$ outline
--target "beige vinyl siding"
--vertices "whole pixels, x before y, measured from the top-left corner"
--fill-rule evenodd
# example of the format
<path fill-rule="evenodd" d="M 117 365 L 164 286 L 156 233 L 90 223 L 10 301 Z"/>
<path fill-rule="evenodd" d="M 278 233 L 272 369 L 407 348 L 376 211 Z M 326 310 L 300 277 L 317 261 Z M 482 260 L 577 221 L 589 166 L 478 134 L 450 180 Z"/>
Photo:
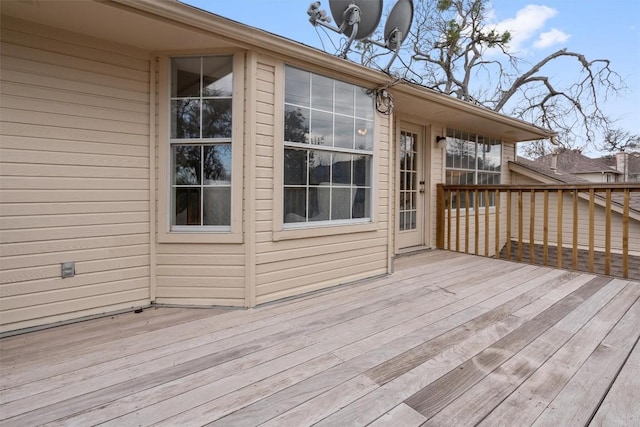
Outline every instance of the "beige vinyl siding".
<path fill-rule="evenodd" d="M 562 216 L 562 241 L 563 247 L 572 247 L 573 241 L 573 195 L 565 192 L 563 197 Z M 589 201 L 579 196 L 578 201 L 578 248 L 583 249 L 589 249 Z M 595 204 L 594 209 L 594 251 L 604 252 L 606 223 L 604 206 Z M 557 236 L 558 199 L 557 192 L 549 191 L 548 224 L 548 244 L 556 246 L 558 241 Z M 611 250 L 615 253 L 622 253 L 622 215 L 614 210 L 611 214 Z M 542 193 L 538 192 L 535 199 L 536 214 L 534 219 L 535 243 L 543 244 L 544 208 L 544 197 Z M 629 251 L 633 254 L 640 254 L 640 240 L 633 236 L 640 236 L 640 222 L 629 218 Z M 529 242 L 530 218 L 530 208 L 531 204 L 530 193 L 523 193 L 523 242 Z M 518 221 L 517 212 L 515 209 L 512 221 L 512 232 L 517 239 Z M 513 205 L 517 210 L 517 196 L 513 195 Z"/>
<path fill-rule="evenodd" d="M 244 275 L 245 267 L 243 246 L 235 244 L 159 244 L 157 251 L 157 291 L 156 302 L 162 304 L 175 304 L 201 306 L 215 305 L 224 306 L 244 306 Z"/>
<path fill-rule="evenodd" d="M 0 332 L 144 305 L 149 303 L 149 62 L 144 53 L 106 42 L 3 17 L 2 25 L 1 142 L 0 219 L 1 293 Z M 75 261 L 75 277 L 62 279 L 60 262 Z"/>
<path fill-rule="evenodd" d="M 258 64 L 256 107 L 257 122 L 256 127 L 256 167 L 255 176 L 256 200 L 256 303 L 263 303 L 360 279 L 387 273 L 387 257 L 389 205 L 389 117 L 380 115 L 376 116 L 376 154 L 374 176 L 377 198 L 372 201 L 377 205 L 376 230 L 367 232 L 324 235 L 313 233 L 309 237 L 278 240 L 274 242 L 274 226 L 280 219 L 274 217 L 274 191 L 281 192 L 282 188 L 274 188 L 276 180 L 274 175 L 283 173 L 274 169 L 274 156 L 282 156 L 282 142 L 278 139 L 282 132 L 275 120 L 277 109 L 282 109 L 282 94 L 277 93 L 277 87 L 282 87 L 282 82 L 277 83 L 278 69 L 284 64 L 263 59 Z M 327 227 L 328 234 L 340 227 Z M 323 71 L 309 70 L 318 73 Z"/>

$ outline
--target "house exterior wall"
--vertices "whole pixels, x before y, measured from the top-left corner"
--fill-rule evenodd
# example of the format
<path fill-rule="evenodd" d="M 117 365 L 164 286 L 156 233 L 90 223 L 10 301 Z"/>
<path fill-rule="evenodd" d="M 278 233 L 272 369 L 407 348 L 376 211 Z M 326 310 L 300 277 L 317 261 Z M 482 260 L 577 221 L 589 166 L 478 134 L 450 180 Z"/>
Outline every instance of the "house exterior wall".
<path fill-rule="evenodd" d="M 149 61 L 145 53 L 130 48 L 3 17 L 1 37 L 2 41 L 1 192 L 1 263 L 2 279 L 0 311 L 1 332 L 148 304 L 150 272 L 149 121 Z M 61 262 L 75 261 L 75 277 L 61 279 Z"/>
<path fill-rule="evenodd" d="M 318 53 L 291 43 L 282 50 L 267 49 L 272 36 L 256 32 L 256 40 L 235 41 L 222 33 L 238 24 L 227 22 L 211 28 L 200 12 L 185 7 L 186 16 L 156 17 L 150 9 L 140 15 L 139 26 L 134 5 L 121 9 L 114 6 L 109 21 L 95 32 L 89 23 L 77 31 L 125 41 L 126 45 L 2 16 L 2 78 L 0 247 L 2 279 L 0 310 L 0 333 L 154 304 L 247 307 L 391 272 L 395 245 L 395 115 L 375 113 L 370 222 L 288 227 L 283 225 L 284 117 L 284 75 L 285 65 L 371 89 L 383 85 L 387 76 L 346 62 L 340 67 Z M 231 232 L 170 231 L 171 153 L 169 135 L 169 61 L 172 56 L 220 55 L 233 55 L 233 86 Z M 450 113 L 467 108 L 447 99 L 445 107 L 429 98 L 434 94 L 403 88 L 419 106 L 434 108 L 429 113 L 405 104 L 425 130 L 429 199 L 427 244 L 435 239 L 435 186 L 444 179 L 444 152 L 431 144 L 439 126 L 428 122 L 443 107 Z M 57 9 L 51 22 L 43 13 L 34 17 L 64 28 L 78 23 Z M 12 11 L 29 20 L 37 5 L 18 4 Z M 75 261 L 75 277 L 61 279 L 61 262 Z M 126 17 L 128 32 L 115 34 L 108 23 Z M 113 3 L 86 3 L 87 10 L 105 11 Z M 162 29 L 185 36 L 151 40 Z M 500 118 L 479 118 L 485 124 Z M 172 3 L 159 8 L 183 7 Z M 476 111 L 464 112 L 473 119 Z M 134 48 L 140 42 L 147 50 Z"/>
<path fill-rule="evenodd" d="M 575 175 L 590 182 L 599 183 L 616 182 L 616 178 L 617 174 L 613 173 L 593 172 L 595 173 L 575 173 Z"/>
<path fill-rule="evenodd" d="M 285 230 L 282 223 L 283 111 L 284 106 L 283 91 L 285 62 L 272 58 L 261 56 L 256 59 L 257 76 L 255 89 L 256 113 L 255 175 L 253 179 L 255 190 L 255 303 L 259 304 L 364 278 L 386 273 L 388 269 L 389 197 L 390 167 L 390 117 L 378 114 L 376 120 L 374 167 L 375 196 L 373 200 L 375 221 L 371 224 L 361 225 L 341 225 Z M 296 64 L 301 68 L 321 74 L 328 72 Z"/>

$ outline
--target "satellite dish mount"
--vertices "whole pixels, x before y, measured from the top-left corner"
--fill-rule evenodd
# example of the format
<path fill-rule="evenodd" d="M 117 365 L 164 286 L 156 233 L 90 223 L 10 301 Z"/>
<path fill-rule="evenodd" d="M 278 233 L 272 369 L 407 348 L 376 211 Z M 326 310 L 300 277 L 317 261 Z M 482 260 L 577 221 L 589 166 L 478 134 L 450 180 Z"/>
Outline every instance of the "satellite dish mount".
<path fill-rule="evenodd" d="M 391 66 L 399 54 L 402 43 L 408 34 L 413 18 L 413 0 L 398 0 L 389 14 L 384 30 L 384 43 L 368 39 L 378 25 L 382 12 L 382 0 L 329 0 L 331 11 L 338 28 L 329 25 L 331 18 L 327 16 L 326 11 L 320 9 L 321 2 L 317 1 L 311 4 L 308 9 L 309 20 L 314 26 L 321 25 L 335 32 L 349 36 L 348 41 L 340 56 L 346 58 L 350 47 L 354 40 L 361 40 L 365 43 L 370 43 L 394 52 L 392 57 L 384 71 L 388 74 Z"/>
<path fill-rule="evenodd" d="M 382 0 L 330 0 L 330 7 L 338 28 L 329 25 L 331 18 L 327 16 L 326 11 L 320 9 L 321 3 L 318 1 L 311 3 L 307 11 L 311 24 L 315 26 L 320 25 L 337 33 L 348 35 L 349 39 L 340 56 L 346 58 L 350 47 L 354 40 L 364 39 L 370 35 L 378 25 L 382 11 Z"/>

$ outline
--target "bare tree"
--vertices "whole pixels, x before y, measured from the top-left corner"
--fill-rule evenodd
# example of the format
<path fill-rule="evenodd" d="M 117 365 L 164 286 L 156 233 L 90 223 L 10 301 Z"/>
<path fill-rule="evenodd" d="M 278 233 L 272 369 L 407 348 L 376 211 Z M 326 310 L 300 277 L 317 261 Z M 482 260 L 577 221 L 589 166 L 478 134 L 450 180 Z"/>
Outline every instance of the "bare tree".
<path fill-rule="evenodd" d="M 605 133 L 603 143 L 599 148 L 603 151 L 613 152 L 616 151 L 624 151 L 630 149 L 640 149 L 640 135 L 631 133 L 622 129 L 611 129 Z"/>
<path fill-rule="evenodd" d="M 602 109 L 602 103 L 625 88 L 624 81 L 611 67 L 609 59 L 588 59 L 582 54 L 564 49 L 558 50 L 534 64 L 528 63 L 508 49 L 513 35 L 508 31 L 498 31 L 489 21 L 488 0 L 415 0 L 414 26 L 404 48 L 410 50 L 410 54 L 404 56 L 405 64 L 392 70 L 395 74 L 456 97 L 536 124 L 556 131 L 559 135 L 558 142 L 567 148 L 594 146 L 596 138 L 603 132 L 608 131 L 613 121 Z M 575 80 L 567 84 L 555 81 L 546 73 L 551 63 L 556 64 L 561 62 L 565 69 L 575 69 Z M 543 154 L 549 149 L 545 140 L 529 146 L 530 154 Z M 363 51 L 361 59 L 365 63 L 377 60 L 374 51 Z"/>

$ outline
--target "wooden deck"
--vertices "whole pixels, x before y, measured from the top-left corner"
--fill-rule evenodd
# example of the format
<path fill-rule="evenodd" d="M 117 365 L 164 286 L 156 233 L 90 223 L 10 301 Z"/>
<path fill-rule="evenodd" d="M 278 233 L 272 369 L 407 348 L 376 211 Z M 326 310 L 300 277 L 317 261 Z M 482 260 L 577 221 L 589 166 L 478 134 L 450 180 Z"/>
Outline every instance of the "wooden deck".
<path fill-rule="evenodd" d="M 224 310 L 156 308 L 1 339 L 1 424 L 14 426 L 106 424 L 116 426 L 151 425 L 289 426 L 320 425 L 428 426 L 501 425 L 571 426 L 575 425 L 640 426 L 640 283 L 441 251 L 435 251 L 397 259 L 395 274 L 249 310 Z"/>

